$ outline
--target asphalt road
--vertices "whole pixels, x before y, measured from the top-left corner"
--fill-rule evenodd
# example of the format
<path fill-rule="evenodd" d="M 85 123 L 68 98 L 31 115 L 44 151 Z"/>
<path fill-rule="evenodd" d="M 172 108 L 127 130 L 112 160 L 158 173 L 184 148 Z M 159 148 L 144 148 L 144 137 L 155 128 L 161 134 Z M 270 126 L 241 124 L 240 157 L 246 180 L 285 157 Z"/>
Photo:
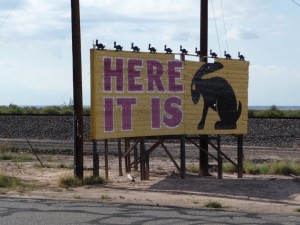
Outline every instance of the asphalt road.
<path fill-rule="evenodd" d="M 0 225 L 56 225 L 61 224 L 68 225 L 79 224 L 83 225 L 104 224 L 141 224 L 154 225 L 169 224 L 173 225 L 180 224 L 180 225 L 191 224 L 195 225 L 202 224 L 240 224 L 244 225 L 255 224 L 273 225 L 288 224 L 293 225 L 300 224 L 300 217 L 291 216 L 287 217 L 274 215 L 257 214 L 230 212 L 215 210 L 198 210 L 173 207 L 147 206 L 134 205 L 112 204 L 77 201 L 60 201 L 31 199 L 9 198 L 0 198 Z"/>

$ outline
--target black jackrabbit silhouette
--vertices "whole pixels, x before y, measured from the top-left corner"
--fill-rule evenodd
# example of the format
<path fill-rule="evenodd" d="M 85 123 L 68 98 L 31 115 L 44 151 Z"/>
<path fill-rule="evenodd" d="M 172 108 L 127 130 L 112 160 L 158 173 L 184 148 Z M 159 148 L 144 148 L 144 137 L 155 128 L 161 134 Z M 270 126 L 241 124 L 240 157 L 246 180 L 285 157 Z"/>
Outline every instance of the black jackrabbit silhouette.
<path fill-rule="evenodd" d="M 182 48 L 182 45 L 180 45 L 180 51 L 183 52 L 181 53 L 185 55 L 189 53 L 188 52 L 187 50 Z"/>
<path fill-rule="evenodd" d="M 137 46 L 134 46 L 134 43 L 131 44 L 131 50 L 132 48 L 133 52 L 139 52 L 140 50 L 141 49 Z"/>
<path fill-rule="evenodd" d="M 172 49 L 166 47 L 168 46 L 166 45 L 165 44 L 164 49 L 166 52 L 166 54 L 171 54 L 172 53 Z"/>
<path fill-rule="evenodd" d="M 224 68 L 222 64 L 218 62 L 213 63 L 207 63 L 200 67 L 195 74 L 191 84 L 191 90 L 192 100 L 195 105 L 199 102 L 201 95 L 204 101 L 204 104 L 202 113 L 202 117 L 198 125 L 198 129 L 203 129 L 204 127 L 207 114 L 209 108 L 210 108 L 217 112 L 219 116 L 220 120 L 215 123 L 215 129 L 236 129 L 236 123 L 240 116 L 242 109 L 242 105 L 240 101 L 238 108 L 235 94 L 231 86 L 226 79 L 217 76 L 209 78 L 202 78 L 206 75 L 221 69 Z"/>
<path fill-rule="evenodd" d="M 116 50 L 117 51 L 122 51 L 123 47 L 120 45 L 116 45 L 116 43 L 114 40 L 114 47 Z"/>
<path fill-rule="evenodd" d="M 96 38 L 96 42 L 95 47 L 97 47 L 97 49 L 104 50 L 105 49 L 105 45 L 101 44 L 103 43 L 98 43 L 98 41 Z"/>
<path fill-rule="evenodd" d="M 217 55 L 214 51 L 213 53 L 211 48 L 210 51 L 210 53 L 211 57 L 216 58 L 217 58 Z"/>
<path fill-rule="evenodd" d="M 239 51 L 238 53 L 238 56 L 241 61 L 244 61 L 245 59 L 244 55 L 241 55 Z"/>
<path fill-rule="evenodd" d="M 201 55 L 201 51 L 199 50 L 198 52 L 197 47 L 195 47 L 195 52 L 197 56 L 200 56 Z"/>
<path fill-rule="evenodd" d="M 149 44 L 148 49 L 150 52 L 151 53 L 156 53 L 157 50 L 155 49 L 157 48 L 151 47 L 151 44 Z"/>

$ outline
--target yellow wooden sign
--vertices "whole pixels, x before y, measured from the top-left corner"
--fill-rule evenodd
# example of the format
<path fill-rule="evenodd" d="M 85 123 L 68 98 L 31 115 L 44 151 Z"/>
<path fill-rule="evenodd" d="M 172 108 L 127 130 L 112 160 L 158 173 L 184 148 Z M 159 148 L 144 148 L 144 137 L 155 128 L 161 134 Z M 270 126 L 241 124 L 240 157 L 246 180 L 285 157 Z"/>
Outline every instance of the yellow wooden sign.
<path fill-rule="evenodd" d="M 173 54 L 136 53 L 121 51 L 99 50 L 91 49 L 91 139 L 98 139 L 145 136 L 193 134 L 247 134 L 248 114 L 248 75 L 249 61 L 217 59 L 212 63 L 176 60 Z"/>

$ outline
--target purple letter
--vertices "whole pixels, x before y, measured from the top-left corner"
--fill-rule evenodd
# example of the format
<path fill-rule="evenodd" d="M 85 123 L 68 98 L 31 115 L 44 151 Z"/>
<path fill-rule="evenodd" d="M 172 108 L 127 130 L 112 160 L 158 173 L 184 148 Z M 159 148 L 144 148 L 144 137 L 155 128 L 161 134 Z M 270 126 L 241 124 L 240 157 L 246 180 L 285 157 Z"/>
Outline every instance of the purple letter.
<path fill-rule="evenodd" d="M 171 97 L 167 98 L 164 104 L 165 116 L 164 114 L 163 120 L 164 124 L 168 127 L 170 128 L 174 128 L 180 124 L 182 120 L 183 114 L 182 116 L 181 106 L 182 102 L 181 98 L 177 97 Z"/>
<path fill-rule="evenodd" d="M 117 105 L 120 105 L 121 107 L 122 116 L 121 120 L 122 126 L 122 131 L 128 131 L 132 130 L 132 105 L 135 105 L 136 103 L 136 98 L 117 98 Z"/>
<path fill-rule="evenodd" d="M 107 132 L 112 132 L 114 129 L 114 119 L 113 102 L 113 98 L 105 98 L 104 101 L 104 131 Z"/>
<path fill-rule="evenodd" d="M 107 92 L 112 92 L 112 77 L 115 77 L 116 81 L 116 91 L 121 92 L 123 91 L 123 59 L 119 58 L 116 59 L 116 69 L 112 69 L 112 59 L 108 57 L 104 57 L 104 91 Z"/>
<path fill-rule="evenodd" d="M 147 67 L 148 85 L 148 91 L 154 91 L 154 85 L 156 85 L 158 92 L 163 92 L 165 91 L 164 88 L 161 78 L 164 72 L 162 63 L 157 60 L 147 60 Z"/>
<path fill-rule="evenodd" d="M 141 71 L 142 65 L 143 63 L 141 59 L 128 59 L 128 91 L 139 92 L 143 91 L 143 84 L 136 84 L 135 82 L 135 78 L 141 78 Z M 138 69 L 139 70 L 135 70 L 136 66 Z"/>
<path fill-rule="evenodd" d="M 183 63 L 184 62 L 175 60 L 173 61 L 168 61 L 168 71 L 169 87 L 169 91 L 171 92 L 175 92 L 175 93 L 179 92 L 183 92 L 183 86 L 182 84 L 178 84 L 176 83 L 176 79 L 181 78 L 181 71 L 183 68 Z"/>
<path fill-rule="evenodd" d="M 160 127 L 160 98 L 156 97 L 152 97 L 154 98 L 151 98 L 151 102 L 152 116 L 152 129 L 159 129 Z"/>

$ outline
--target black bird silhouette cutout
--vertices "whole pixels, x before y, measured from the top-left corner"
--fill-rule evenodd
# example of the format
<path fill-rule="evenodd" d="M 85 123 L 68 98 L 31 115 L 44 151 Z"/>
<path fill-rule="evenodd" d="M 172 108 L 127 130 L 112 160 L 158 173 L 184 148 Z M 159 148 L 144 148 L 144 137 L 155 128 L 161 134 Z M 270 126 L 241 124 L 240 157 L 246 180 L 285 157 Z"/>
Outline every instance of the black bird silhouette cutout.
<path fill-rule="evenodd" d="M 217 55 L 214 51 L 213 53 L 211 48 L 210 50 L 210 54 L 213 58 L 217 58 Z"/>
<path fill-rule="evenodd" d="M 189 52 L 187 50 L 182 48 L 182 45 L 180 45 L 180 50 L 182 53 L 183 54 L 187 54 Z"/>
<path fill-rule="evenodd" d="M 244 61 L 245 59 L 245 57 L 244 56 L 239 53 L 241 52 L 238 52 L 238 54 L 239 60 Z"/>
<path fill-rule="evenodd" d="M 227 53 L 225 52 L 227 51 L 224 51 L 224 55 L 226 59 L 231 59 L 231 55 Z"/>
<path fill-rule="evenodd" d="M 198 51 L 196 46 L 195 50 L 195 54 L 196 52 L 197 56 L 200 56 L 201 52 L 200 50 Z"/>
<path fill-rule="evenodd" d="M 116 45 L 116 42 L 114 42 L 114 47 L 116 50 L 117 51 L 122 51 L 123 47 L 119 45 Z"/>
<path fill-rule="evenodd" d="M 140 50 L 141 49 L 137 47 L 139 46 L 134 46 L 134 43 L 131 44 L 131 50 L 132 48 L 133 52 L 139 52 Z"/>
<path fill-rule="evenodd" d="M 98 43 L 98 41 L 96 38 L 96 42 L 95 47 L 97 47 L 97 49 L 102 50 L 106 49 L 105 48 L 105 45 L 101 44 L 103 43 Z"/>
<path fill-rule="evenodd" d="M 151 44 L 149 44 L 148 49 L 150 52 L 151 53 L 156 53 L 156 48 L 152 47 L 151 48 Z"/>
<path fill-rule="evenodd" d="M 237 126 L 236 123 L 240 116 L 242 111 L 242 105 L 240 101 L 237 108 L 237 102 L 235 94 L 231 86 L 226 79 L 218 76 L 213 77 L 209 78 L 203 78 L 204 76 L 219 70 L 223 68 L 223 64 L 216 62 L 213 63 L 207 63 L 201 66 L 195 74 L 192 81 L 191 86 L 191 94 L 193 103 L 197 104 L 202 96 L 204 104 L 200 121 L 197 128 L 199 129 L 203 129 L 205 124 L 207 113 L 209 108 L 217 112 L 219 116 L 220 120 L 215 123 L 215 129 L 236 129 Z"/>
<path fill-rule="evenodd" d="M 172 53 L 172 49 L 166 47 L 168 46 L 166 45 L 165 44 L 164 49 L 166 52 L 166 54 L 171 54 Z"/>

